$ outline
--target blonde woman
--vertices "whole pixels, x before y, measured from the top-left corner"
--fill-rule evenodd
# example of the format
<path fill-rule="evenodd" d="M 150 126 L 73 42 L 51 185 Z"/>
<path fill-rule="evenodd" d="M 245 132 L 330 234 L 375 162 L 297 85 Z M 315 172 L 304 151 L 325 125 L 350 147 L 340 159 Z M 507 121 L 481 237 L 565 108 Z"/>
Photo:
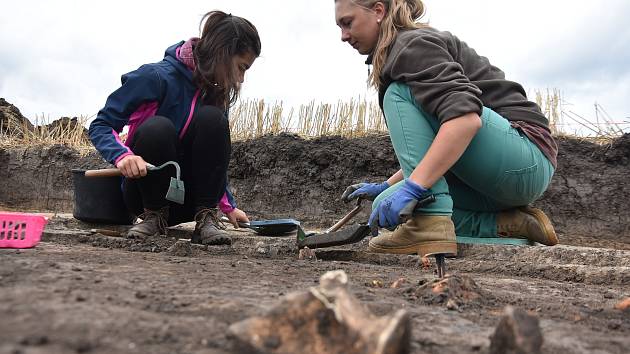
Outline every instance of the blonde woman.
<path fill-rule="evenodd" d="M 377 252 L 429 255 L 456 254 L 456 234 L 471 237 L 491 237 L 504 236 L 524 238 L 547 245 L 556 245 L 558 241 L 551 222 L 542 211 L 527 205 L 544 194 L 556 169 L 557 145 L 549 130 L 549 122 L 536 104 L 528 100 L 522 85 L 506 79 L 504 73 L 453 34 L 437 30 L 419 21 L 425 9 L 421 0 L 335 0 L 336 21 L 341 30 L 341 39 L 363 55 L 368 55 L 368 61 L 373 67 L 369 78 L 371 85 L 378 90 L 380 103 L 401 169 L 383 183 L 361 183 L 348 187 L 342 198 L 347 201 L 359 197 L 375 200 L 369 222 L 372 229 L 397 227 L 393 233 L 372 238 L 368 249 Z M 429 195 L 435 196 L 435 202 L 417 207 L 418 201 Z"/>

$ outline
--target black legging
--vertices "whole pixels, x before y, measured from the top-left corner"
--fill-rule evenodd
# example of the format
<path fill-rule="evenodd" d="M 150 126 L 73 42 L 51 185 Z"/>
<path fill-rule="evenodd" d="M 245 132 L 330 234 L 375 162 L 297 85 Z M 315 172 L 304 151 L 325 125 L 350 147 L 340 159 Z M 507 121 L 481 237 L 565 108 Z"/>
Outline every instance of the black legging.
<path fill-rule="evenodd" d="M 185 204 L 181 205 L 167 201 L 165 197 L 171 177 L 175 177 L 175 167 L 168 166 L 159 171 L 149 171 L 145 177 L 137 179 L 125 179 L 123 186 L 124 199 L 129 211 L 138 216 L 145 209 L 155 210 L 170 205 L 169 225 L 192 221 L 198 208 L 215 208 L 225 191 L 227 171 L 231 152 L 231 144 L 228 120 L 220 109 L 212 106 L 202 106 L 197 109 L 183 139 L 179 140 L 174 124 L 167 117 L 157 116 L 149 118 L 138 127 L 129 146 L 135 155 L 141 156 L 146 162 L 158 166 L 168 161 L 177 161 L 180 165 L 185 188 Z"/>

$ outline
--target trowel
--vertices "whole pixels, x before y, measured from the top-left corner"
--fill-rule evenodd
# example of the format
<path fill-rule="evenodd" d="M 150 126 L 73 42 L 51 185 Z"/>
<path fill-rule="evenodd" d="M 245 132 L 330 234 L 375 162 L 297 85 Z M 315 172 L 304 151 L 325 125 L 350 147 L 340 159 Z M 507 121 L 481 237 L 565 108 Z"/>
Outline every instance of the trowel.
<path fill-rule="evenodd" d="M 328 229 L 321 233 L 309 232 L 305 231 L 298 225 L 297 238 L 297 245 L 299 249 L 306 247 L 312 248 L 322 248 L 355 243 L 360 241 L 370 233 L 370 227 L 365 223 L 351 226 L 342 230 L 338 230 L 363 209 L 362 202 L 363 198 L 358 198 L 356 206 L 346 215 L 340 220 Z M 416 203 L 416 208 L 426 205 L 435 201 L 435 195 L 429 195 Z"/>
<path fill-rule="evenodd" d="M 165 199 L 180 204 L 184 204 L 185 192 L 184 184 L 180 177 L 181 177 L 181 172 L 179 164 L 174 161 L 167 161 L 167 162 L 157 167 L 147 162 L 147 169 L 150 171 L 157 171 L 169 165 L 175 166 L 176 171 L 176 178 L 171 177 L 168 190 Z M 89 170 L 85 171 L 85 177 L 103 177 L 122 176 L 122 172 L 116 168 L 105 169 Z"/>
<path fill-rule="evenodd" d="M 322 233 L 306 232 L 299 225 L 297 233 L 297 246 L 299 250 L 307 246 L 309 249 L 322 248 L 350 244 L 358 242 L 362 240 L 371 233 L 370 226 L 365 223 L 354 225 L 343 230 L 337 231 L 344 225 L 362 209 L 362 198 L 358 198 L 356 207 L 334 225 Z M 445 257 L 444 253 L 435 255 L 438 277 L 442 278 L 446 272 Z M 429 195 L 416 203 L 416 208 L 432 203 L 436 200 L 435 195 Z"/>
<path fill-rule="evenodd" d="M 312 249 L 329 247 L 355 243 L 360 241 L 368 235 L 370 231 L 369 225 L 365 224 L 354 225 L 343 230 L 338 230 L 363 209 L 362 202 L 364 198 L 358 198 L 356 206 L 352 210 L 336 223 L 322 233 L 308 232 L 304 231 L 300 225 L 298 225 L 297 232 L 297 245 L 299 250 L 305 247 Z"/>

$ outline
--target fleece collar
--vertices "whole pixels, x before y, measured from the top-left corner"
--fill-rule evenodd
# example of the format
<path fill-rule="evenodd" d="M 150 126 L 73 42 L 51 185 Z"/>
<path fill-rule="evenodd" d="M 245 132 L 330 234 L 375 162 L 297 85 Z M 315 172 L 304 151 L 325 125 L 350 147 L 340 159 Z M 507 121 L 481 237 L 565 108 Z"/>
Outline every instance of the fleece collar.
<path fill-rule="evenodd" d="M 181 46 L 177 50 L 176 54 L 178 60 L 184 64 L 189 70 L 194 71 L 196 67 L 195 62 L 193 51 L 194 47 L 199 40 L 200 39 L 196 37 L 192 37 Z"/>

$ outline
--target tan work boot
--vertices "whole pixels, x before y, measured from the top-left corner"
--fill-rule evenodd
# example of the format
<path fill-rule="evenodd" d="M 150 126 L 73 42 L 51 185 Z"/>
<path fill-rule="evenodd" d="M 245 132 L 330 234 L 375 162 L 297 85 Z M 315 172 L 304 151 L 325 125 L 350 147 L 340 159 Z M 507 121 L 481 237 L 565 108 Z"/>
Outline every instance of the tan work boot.
<path fill-rule="evenodd" d="M 443 254 L 456 255 L 457 251 L 456 237 L 453 223 L 450 216 L 422 215 L 418 215 L 410 219 L 405 223 L 399 226 L 393 233 L 376 237 L 370 240 L 369 245 L 369 251 L 380 253 L 411 254 L 417 253 L 421 258 L 428 255 Z"/>
<path fill-rule="evenodd" d="M 198 211 L 194 217 L 196 222 L 195 228 L 191 242 L 207 245 L 231 245 L 232 240 L 225 230 L 226 229 L 219 219 L 217 209 L 206 208 Z"/>
<path fill-rule="evenodd" d="M 126 237 L 132 239 L 143 239 L 147 237 L 161 235 L 166 233 L 167 222 L 169 214 L 169 207 L 167 206 L 157 210 L 153 210 L 145 209 L 144 213 L 143 213 L 137 217 L 142 220 L 140 223 L 136 224 L 126 232 Z"/>
<path fill-rule="evenodd" d="M 509 237 L 524 238 L 539 243 L 550 246 L 556 245 L 559 241 L 550 220 L 542 210 L 526 206 L 500 212 L 497 215 L 497 229 L 499 236 Z"/>

